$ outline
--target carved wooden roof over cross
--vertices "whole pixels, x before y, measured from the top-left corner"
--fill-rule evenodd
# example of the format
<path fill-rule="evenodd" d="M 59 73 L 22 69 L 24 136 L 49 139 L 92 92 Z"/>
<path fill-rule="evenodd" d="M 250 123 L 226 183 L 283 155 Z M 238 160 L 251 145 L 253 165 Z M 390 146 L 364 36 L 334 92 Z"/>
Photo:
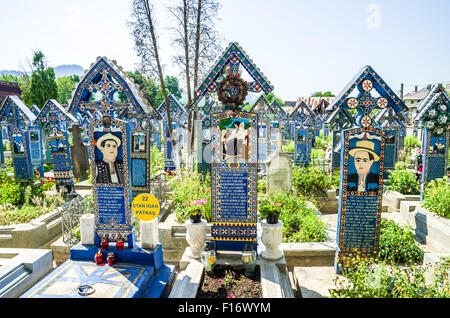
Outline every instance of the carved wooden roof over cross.
<path fill-rule="evenodd" d="M 230 68 L 229 72 L 234 75 L 239 74 L 240 66 L 243 66 L 246 71 L 247 71 L 254 81 L 249 83 L 248 86 L 251 92 L 259 92 L 263 91 L 267 94 L 271 92 L 274 88 L 259 69 L 248 56 L 239 45 L 238 43 L 232 42 L 218 61 L 208 73 L 205 79 L 197 90 L 198 95 L 204 95 L 207 90 L 214 91 L 217 85 L 216 81 L 227 64 Z"/>
<path fill-rule="evenodd" d="M 450 98 L 441 84 L 438 84 L 433 86 L 429 93 L 421 103 L 418 107 L 418 111 L 417 115 L 413 119 L 415 123 L 419 124 L 433 131 L 434 134 L 440 135 L 449 130 L 450 128 L 449 112 L 450 106 Z"/>
<path fill-rule="evenodd" d="M 420 103 L 417 107 L 417 113 L 413 120 L 416 121 L 420 121 L 427 111 L 428 109 L 432 107 L 432 103 L 431 102 L 436 96 L 437 95 L 442 93 L 443 94 L 448 96 L 448 95 L 442 84 L 436 84 L 431 87 L 431 88 L 428 93 Z"/>
<path fill-rule="evenodd" d="M 48 126 L 53 127 L 59 127 L 61 122 L 67 122 L 69 126 L 74 123 L 78 123 L 78 120 L 71 114 L 66 111 L 63 106 L 61 106 L 55 99 L 49 99 L 45 104 L 36 118 L 35 125 L 40 125 L 46 127 Z"/>
<path fill-rule="evenodd" d="M 262 91 L 267 94 L 273 91 L 274 88 L 264 75 L 239 45 L 237 42 L 231 42 L 228 47 L 209 71 L 203 81 L 197 89 L 197 97 L 190 106 L 190 110 L 198 110 L 198 103 L 203 97 L 211 93 L 217 93 L 220 83 L 229 75 L 236 77 L 240 77 L 240 72 L 242 68 L 249 74 L 253 81 L 247 82 L 248 92 L 260 93 Z"/>
<path fill-rule="evenodd" d="M 392 108 L 397 113 L 407 112 L 408 109 L 401 99 L 396 94 L 373 69 L 372 67 L 368 65 L 361 69 L 356 75 L 335 99 L 328 109 L 329 110 L 334 110 L 341 107 L 349 109 L 356 109 L 358 113 L 357 124 L 359 126 L 367 127 L 373 125 L 373 121 L 371 114 L 374 109 Z M 356 87 L 359 92 L 357 97 L 350 97 Z M 380 97 L 374 97 L 372 92 L 377 92 Z"/>
<path fill-rule="evenodd" d="M 377 113 L 375 116 L 375 121 L 377 125 L 381 128 L 390 127 L 405 127 L 405 123 L 409 120 L 403 116 L 403 113 L 397 113 L 391 108 L 385 108 Z"/>
<path fill-rule="evenodd" d="M 344 108 L 337 108 L 334 112 L 333 111 L 325 122 L 325 124 L 329 125 L 332 130 L 342 130 L 347 128 L 351 128 L 355 126 L 356 126 L 356 122 L 352 115 Z"/>
<path fill-rule="evenodd" d="M 28 125 L 33 124 L 36 118 L 36 116 L 23 102 L 20 98 L 14 95 L 8 95 L 4 100 L 0 107 L 0 124 L 5 126 L 10 125 L 23 129 Z"/>
<path fill-rule="evenodd" d="M 178 100 L 173 94 L 169 94 L 171 95 L 168 95 L 169 103 L 169 110 L 172 120 L 179 120 L 181 116 L 186 114 L 186 110 Z M 167 121 L 167 118 L 166 103 L 164 99 L 163 101 L 158 108 L 157 111 L 160 117 L 165 121 Z"/>
<path fill-rule="evenodd" d="M 81 79 L 73 93 L 72 98 L 69 102 L 69 110 L 70 114 L 83 113 L 90 110 L 96 110 L 100 111 L 102 115 L 106 115 L 121 119 L 125 118 L 128 113 L 135 114 L 144 114 L 153 112 L 153 108 L 143 96 L 134 83 L 134 81 L 126 76 L 121 67 L 117 65 L 115 61 L 110 61 L 103 57 L 99 57 L 96 61 Z"/>
<path fill-rule="evenodd" d="M 262 93 L 251 108 L 250 111 L 252 113 L 257 113 L 259 118 L 259 120 L 266 120 L 270 119 L 269 115 L 275 115 L 276 113 L 267 100 L 264 95 Z"/>
<path fill-rule="evenodd" d="M 318 126 L 320 126 L 325 123 L 330 116 L 330 114 L 326 113 L 324 114 L 316 114 L 316 122 Z"/>
<path fill-rule="evenodd" d="M 287 114 L 283 108 L 280 104 L 276 99 L 274 99 L 271 105 L 271 107 L 275 113 L 275 119 L 278 120 L 286 120 L 288 116 L 287 115 Z"/>
<path fill-rule="evenodd" d="M 315 125 L 316 121 L 316 117 L 315 115 L 304 101 L 300 101 L 297 105 L 292 113 L 289 114 L 289 120 L 298 122 L 303 124 L 304 125 Z"/>

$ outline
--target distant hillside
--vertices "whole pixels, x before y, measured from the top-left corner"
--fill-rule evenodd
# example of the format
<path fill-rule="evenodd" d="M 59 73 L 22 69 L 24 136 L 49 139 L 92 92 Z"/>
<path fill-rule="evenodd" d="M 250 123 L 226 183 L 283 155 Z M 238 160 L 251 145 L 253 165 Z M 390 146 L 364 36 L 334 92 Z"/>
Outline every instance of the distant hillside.
<path fill-rule="evenodd" d="M 70 65 L 62 65 L 55 67 L 54 68 L 55 75 L 57 78 L 59 77 L 75 75 L 81 76 L 84 75 L 84 71 L 82 67 L 78 65 L 72 64 Z"/>
<path fill-rule="evenodd" d="M 71 65 L 61 65 L 54 67 L 54 70 L 56 78 L 66 76 L 76 75 L 80 76 L 84 75 L 84 71 L 82 67 L 78 65 L 74 64 L 69 64 Z M 20 76 L 21 72 L 14 70 L 0 70 L 0 74 L 7 74 L 15 76 Z"/>
<path fill-rule="evenodd" d="M 20 72 L 13 70 L 0 70 L 0 75 L 5 74 L 7 75 L 20 76 Z"/>

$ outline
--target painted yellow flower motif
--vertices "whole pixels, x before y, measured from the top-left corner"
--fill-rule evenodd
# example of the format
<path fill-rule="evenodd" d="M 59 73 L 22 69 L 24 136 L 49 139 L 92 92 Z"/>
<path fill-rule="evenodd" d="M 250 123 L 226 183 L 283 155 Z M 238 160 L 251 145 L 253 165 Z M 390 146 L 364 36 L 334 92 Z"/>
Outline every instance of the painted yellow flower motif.
<path fill-rule="evenodd" d="M 208 258 L 208 263 L 210 264 L 214 264 L 215 262 L 215 258 L 216 257 L 212 256 Z"/>
<path fill-rule="evenodd" d="M 250 260 L 248 256 L 244 257 L 242 258 L 244 259 L 242 259 L 244 263 L 248 263 Z"/>

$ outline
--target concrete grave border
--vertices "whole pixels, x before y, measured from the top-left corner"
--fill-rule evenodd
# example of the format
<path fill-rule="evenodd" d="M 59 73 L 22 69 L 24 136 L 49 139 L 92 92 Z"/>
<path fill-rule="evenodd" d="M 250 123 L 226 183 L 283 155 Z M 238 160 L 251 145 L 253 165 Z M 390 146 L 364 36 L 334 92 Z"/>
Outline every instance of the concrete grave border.
<path fill-rule="evenodd" d="M 427 246 L 435 250 L 440 253 L 450 253 L 450 220 L 439 216 L 420 206 L 420 202 L 416 201 L 402 201 L 400 204 L 400 217 L 403 223 L 412 227 L 417 239 L 422 242 Z"/>
<path fill-rule="evenodd" d="M 283 256 L 280 260 L 271 261 L 265 260 L 259 255 L 255 264 L 260 267 L 262 294 L 262 298 L 294 298 L 295 296 L 290 281 L 285 259 Z M 188 249 L 186 249 L 180 262 L 180 266 L 183 270 L 178 275 L 176 279 L 171 292 L 168 298 L 196 298 L 202 279 L 204 272 L 204 267 L 198 259 L 193 259 L 188 256 Z M 240 253 L 219 253 L 216 259 L 216 264 L 222 264 L 241 265 Z"/>
<path fill-rule="evenodd" d="M 18 297 L 25 292 L 47 274 L 53 270 L 53 259 L 51 250 L 41 249 L 31 249 L 9 248 L 0 248 L 0 298 L 14 298 Z"/>
<path fill-rule="evenodd" d="M 43 215 L 27 223 L 8 225 L 0 225 L 0 247 L 9 248 L 41 248 L 49 246 L 62 232 L 62 214 L 64 210 L 70 203 L 73 199 Z"/>

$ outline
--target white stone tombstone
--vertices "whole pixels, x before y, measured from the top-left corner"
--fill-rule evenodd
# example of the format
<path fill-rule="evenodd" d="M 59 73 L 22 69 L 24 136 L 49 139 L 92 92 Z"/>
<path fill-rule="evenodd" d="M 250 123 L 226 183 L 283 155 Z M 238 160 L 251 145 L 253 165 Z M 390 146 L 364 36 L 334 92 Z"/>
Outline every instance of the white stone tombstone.
<path fill-rule="evenodd" d="M 267 193 L 282 192 L 287 192 L 291 190 L 292 186 L 292 168 L 293 162 L 287 154 L 282 152 L 274 152 L 265 163 L 266 164 L 267 178 Z"/>
<path fill-rule="evenodd" d="M 94 245 L 95 243 L 95 221 L 94 214 L 84 214 L 80 219 L 80 228 L 81 244 L 84 245 Z"/>
<path fill-rule="evenodd" d="M 155 249 L 159 242 L 158 231 L 157 225 L 158 227 L 158 220 L 156 217 L 156 219 L 149 221 L 140 221 L 140 231 L 141 247 L 144 248 L 148 248 Z"/>

